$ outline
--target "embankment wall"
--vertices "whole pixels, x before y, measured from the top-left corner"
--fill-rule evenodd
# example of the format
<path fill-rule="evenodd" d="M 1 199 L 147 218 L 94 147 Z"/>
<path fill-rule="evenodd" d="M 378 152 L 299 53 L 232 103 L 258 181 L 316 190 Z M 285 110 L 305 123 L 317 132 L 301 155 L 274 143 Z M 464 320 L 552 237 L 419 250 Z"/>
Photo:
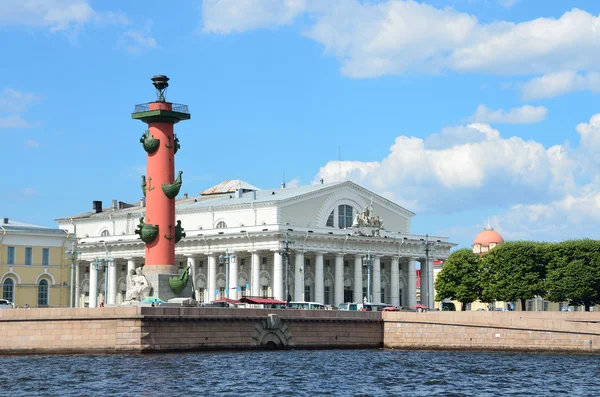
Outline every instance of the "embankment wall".
<path fill-rule="evenodd" d="M 91 353 L 132 353 L 206 350 L 284 348 L 319 349 L 332 348 L 364 348 L 492 350 L 600 352 L 600 312 L 428 312 L 424 313 L 404 312 L 372 313 L 359 312 L 255 309 L 146 307 L 106 307 L 74 309 L 26 309 L 0 310 L 0 354 Z"/>
<path fill-rule="evenodd" d="M 600 312 L 427 312 L 423 313 L 403 312 L 383 313 L 384 331 L 384 347 L 403 349 L 434 349 L 528 351 L 560 351 L 583 352 L 600 352 Z"/>

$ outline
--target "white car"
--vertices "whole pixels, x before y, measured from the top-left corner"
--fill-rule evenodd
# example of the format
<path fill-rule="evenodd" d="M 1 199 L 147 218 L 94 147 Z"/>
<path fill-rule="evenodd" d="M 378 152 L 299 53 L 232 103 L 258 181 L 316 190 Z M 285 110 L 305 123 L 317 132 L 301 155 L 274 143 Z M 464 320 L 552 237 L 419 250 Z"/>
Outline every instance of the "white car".
<path fill-rule="evenodd" d="M 14 303 L 11 302 L 5 299 L 0 299 L 0 309 L 9 309 L 14 308 Z"/>

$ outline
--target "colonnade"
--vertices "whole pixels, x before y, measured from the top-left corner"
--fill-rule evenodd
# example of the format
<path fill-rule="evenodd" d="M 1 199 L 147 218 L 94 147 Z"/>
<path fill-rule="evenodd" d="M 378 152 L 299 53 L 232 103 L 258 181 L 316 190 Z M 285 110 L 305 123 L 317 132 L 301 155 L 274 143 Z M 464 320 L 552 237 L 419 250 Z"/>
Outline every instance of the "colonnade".
<path fill-rule="evenodd" d="M 177 257 L 176 262 L 190 266 L 192 280 L 198 301 L 209 302 L 225 296 L 236 301 L 244 295 L 259 296 L 271 296 L 285 302 L 287 290 L 293 302 L 309 300 L 336 306 L 347 301 L 361 302 L 366 299 L 374 303 L 383 302 L 398 306 L 414 306 L 417 302 L 417 279 L 416 262 L 421 261 L 421 303 L 431 306 L 433 299 L 433 268 L 432 264 L 427 265 L 416 257 L 371 255 L 370 274 L 366 263 L 367 253 L 345 253 L 307 252 L 293 251 L 286 257 L 285 253 L 269 251 L 249 251 L 229 252 L 228 261 L 223 261 L 224 253 L 192 254 Z M 123 291 L 118 287 L 129 282 L 128 277 L 135 268 L 143 265 L 143 258 L 129 258 L 106 259 L 107 270 L 94 262 L 80 262 L 76 268 L 76 280 L 75 293 L 78 298 L 86 294 L 81 285 L 86 283 L 89 294 L 88 307 L 100 306 L 98 291 L 102 290 L 108 292 L 102 296 L 105 305 L 121 304 Z M 99 286 L 99 273 L 102 268 L 106 271 L 105 286 Z M 80 267 L 89 265 L 89 273 L 82 278 Z M 124 269 L 123 260 L 127 263 L 127 270 L 118 277 L 117 268 Z M 81 306 L 81 300 L 76 298 L 76 305 Z M 371 290 L 366 286 L 370 278 Z M 367 291 L 371 291 L 371 298 L 367 297 Z M 224 280 L 227 273 L 230 280 Z M 228 265 L 228 272 L 224 269 Z"/>

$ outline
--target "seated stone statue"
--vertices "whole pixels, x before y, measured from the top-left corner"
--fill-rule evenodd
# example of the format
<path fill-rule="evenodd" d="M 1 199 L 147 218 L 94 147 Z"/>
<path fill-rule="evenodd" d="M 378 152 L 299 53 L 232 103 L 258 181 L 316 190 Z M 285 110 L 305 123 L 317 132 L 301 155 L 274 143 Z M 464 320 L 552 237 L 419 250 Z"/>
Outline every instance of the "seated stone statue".
<path fill-rule="evenodd" d="M 129 287 L 126 294 L 126 301 L 142 301 L 147 298 L 150 294 L 152 288 L 146 277 L 142 273 L 141 267 L 135 270 L 131 270 Z"/>

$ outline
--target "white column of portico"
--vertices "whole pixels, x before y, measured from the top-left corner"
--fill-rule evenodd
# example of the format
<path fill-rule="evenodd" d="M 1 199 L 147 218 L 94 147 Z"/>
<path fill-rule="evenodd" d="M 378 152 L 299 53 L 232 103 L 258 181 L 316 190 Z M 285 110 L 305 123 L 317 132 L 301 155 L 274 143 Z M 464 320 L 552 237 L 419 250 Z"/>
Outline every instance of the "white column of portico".
<path fill-rule="evenodd" d="M 304 273 L 303 269 L 304 263 L 304 252 L 296 252 L 294 265 L 295 263 L 294 296 L 294 301 L 304 301 Z"/>
<path fill-rule="evenodd" d="M 74 303 L 74 307 L 76 308 L 80 306 L 80 270 L 81 262 L 77 260 L 75 267 L 75 290 Z"/>
<path fill-rule="evenodd" d="M 98 298 L 98 271 L 96 266 L 93 261 L 90 264 L 90 271 L 89 294 L 89 300 L 88 305 L 91 309 L 98 306 L 97 296 Z"/>
<path fill-rule="evenodd" d="M 376 256 L 374 260 L 373 267 L 373 290 L 372 294 L 373 298 L 373 303 L 381 303 L 381 256 Z"/>
<path fill-rule="evenodd" d="M 286 298 L 284 298 L 283 277 L 283 256 L 279 252 L 275 252 L 273 256 L 274 260 L 273 271 L 273 292 L 274 298 L 282 301 L 286 301 Z"/>
<path fill-rule="evenodd" d="M 428 294 L 427 290 L 428 286 L 427 279 L 427 265 L 425 260 L 419 260 L 420 264 L 420 304 L 427 305 L 427 298 Z"/>
<path fill-rule="evenodd" d="M 362 256 L 356 255 L 354 259 L 354 283 L 353 302 L 363 302 L 363 285 L 362 287 L 363 275 Z"/>
<path fill-rule="evenodd" d="M 108 261 L 108 288 L 106 300 L 106 305 L 115 305 L 116 303 L 117 280 L 116 265 L 116 259 L 112 259 Z"/>
<path fill-rule="evenodd" d="M 237 300 L 238 298 L 238 273 L 237 256 L 234 254 L 230 256 L 229 263 L 229 287 L 228 296 L 230 299 Z"/>
<path fill-rule="evenodd" d="M 131 258 L 127 258 L 127 272 L 128 280 L 133 271 L 135 273 L 136 263 L 135 259 Z"/>
<path fill-rule="evenodd" d="M 208 302 L 214 301 L 216 298 L 216 280 L 217 260 L 217 256 L 214 254 L 210 254 L 208 257 Z"/>
<path fill-rule="evenodd" d="M 336 256 L 335 263 L 334 278 L 335 276 L 334 301 L 334 305 L 338 306 L 342 303 L 344 303 L 344 281 L 343 264 L 344 254 L 339 252 Z"/>
<path fill-rule="evenodd" d="M 434 300 L 435 296 L 434 283 L 433 268 L 434 268 L 432 259 L 430 259 L 428 264 L 427 265 L 427 273 L 428 295 L 428 299 L 427 304 L 429 308 L 434 308 Z"/>
<path fill-rule="evenodd" d="M 252 267 L 251 286 L 251 290 L 252 296 L 260 296 L 260 254 L 257 252 L 252 252 Z"/>
<path fill-rule="evenodd" d="M 324 304 L 324 254 L 322 253 L 316 253 L 315 262 L 315 302 L 319 303 Z"/>
<path fill-rule="evenodd" d="M 196 301 L 199 297 L 197 296 L 195 283 L 196 281 L 196 258 L 188 254 L 187 259 L 187 265 L 189 266 L 190 270 L 190 277 L 192 282 L 191 283 L 193 291 L 193 296 Z"/>
<path fill-rule="evenodd" d="M 407 306 L 414 306 L 416 303 L 416 261 L 414 258 L 410 258 L 408 262 L 408 273 L 407 280 L 408 284 L 407 289 Z"/>
<path fill-rule="evenodd" d="M 400 302 L 399 293 L 399 258 L 394 256 L 391 260 L 391 284 L 390 303 L 395 306 L 399 306 Z"/>

